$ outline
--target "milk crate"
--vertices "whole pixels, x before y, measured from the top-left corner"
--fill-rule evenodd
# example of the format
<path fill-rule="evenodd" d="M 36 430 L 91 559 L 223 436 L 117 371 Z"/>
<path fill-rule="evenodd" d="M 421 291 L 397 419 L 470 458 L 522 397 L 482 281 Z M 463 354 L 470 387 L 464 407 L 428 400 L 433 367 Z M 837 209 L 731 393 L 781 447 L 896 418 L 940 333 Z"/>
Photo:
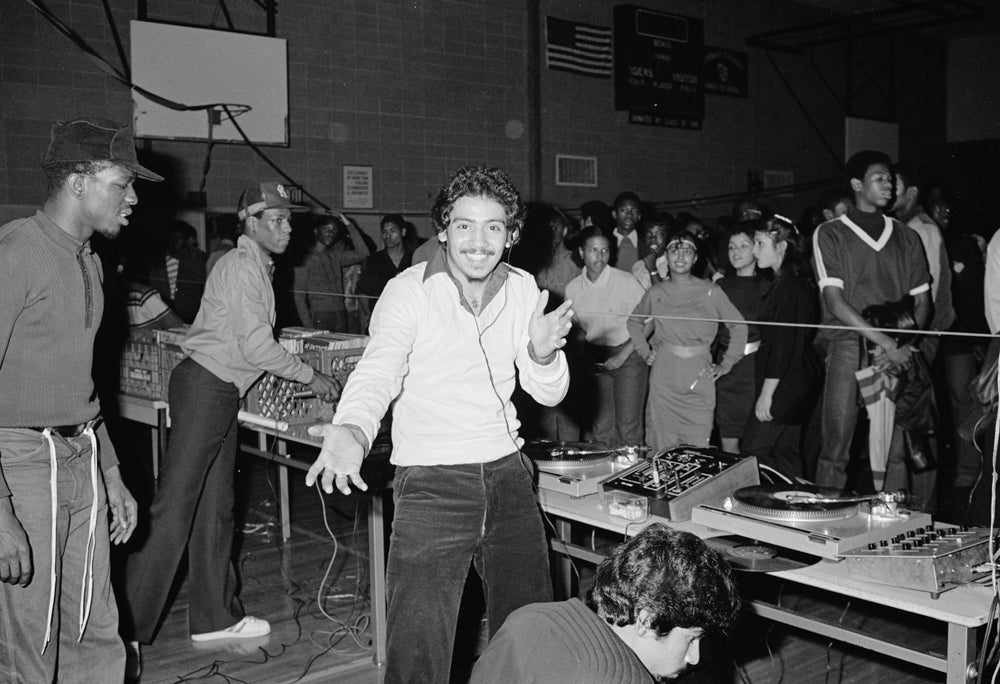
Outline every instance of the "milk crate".
<path fill-rule="evenodd" d="M 160 399 L 163 391 L 161 378 L 159 349 L 154 331 L 144 330 L 132 330 L 123 347 L 120 362 L 120 381 L 119 390 L 122 394 L 149 399 Z"/>
<path fill-rule="evenodd" d="M 335 405 L 322 402 L 307 385 L 266 373 L 249 391 L 244 400 L 244 407 L 247 412 L 294 425 L 315 423 L 329 421 L 333 416 Z M 316 352 L 304 352 L 298 355 L 304 363 L 318 370 L 321 360 L 320 354 Z"/>
<path fill-rule="evenodd" d="M 319 371 L 332 376 L 343 386 L 361 358 L 369 339 L 367 335 L 355 335 L 343 333 L 324 333 L 324 334 L 302 339 L 304 350 L 318 352 L 320 356 Z"/>

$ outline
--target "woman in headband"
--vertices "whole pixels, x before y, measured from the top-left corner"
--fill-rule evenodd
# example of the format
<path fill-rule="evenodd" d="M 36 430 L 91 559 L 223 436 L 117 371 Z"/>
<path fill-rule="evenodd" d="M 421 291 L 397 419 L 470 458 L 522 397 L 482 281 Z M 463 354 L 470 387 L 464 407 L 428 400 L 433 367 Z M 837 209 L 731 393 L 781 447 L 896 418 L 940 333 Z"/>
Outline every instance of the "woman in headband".
<path fill-rule="evenodd" d="M 666 250 L 671 277 L 647 291 L 629 319 L 628 329 L 637 353 L 652 367 L 646 413 L 646 443 L 656 450 L 673 448 L 683 443 L 703 447 L 708 445 L 713 423 L 715 400 L 715 380 L 729 371 L 742 355 L 747 338 L 747 326 L 740 322 L 744 319 L 720 287 L 709 281 L 695 277 L 691 271 L 698 258 L 696 238 L 681 230 L 669 238 Z M 730 336 L 729 346 L 718 366 L 712 362 L 711 345 L 717 334 L 720 320 L 724 321 Z"/>

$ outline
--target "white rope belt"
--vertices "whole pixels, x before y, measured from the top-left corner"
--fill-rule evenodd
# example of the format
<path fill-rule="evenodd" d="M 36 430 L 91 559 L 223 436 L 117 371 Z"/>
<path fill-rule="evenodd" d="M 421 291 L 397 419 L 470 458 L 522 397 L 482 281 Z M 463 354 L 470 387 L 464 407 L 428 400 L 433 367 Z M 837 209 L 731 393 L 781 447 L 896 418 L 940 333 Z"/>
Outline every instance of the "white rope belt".
<path fill-rule="evenodd" d="M 79 616 L 79 633 L 77 641 L 81 641 L 88 621 L 92 605 L 94 576 L 93 570 L 96 542 L 96 530 L 99 498 L 98 489 L 98 443 L 92 426 L 88 424 L 82 433 L 89 438 L 91 446 L 90 473 L 92 498 L 81 590 L 81 598 Z M 58 501 L 58 470 L 55 445 L 50 428 L 45 428 L 42 433 L 49 446 L 51 517 L 50 540 L 50 587 L 45 636 L 42 651 L 43 655 L 52 637 L 52 621 L 54 613 L 57 577 L 56 564 Z"/>

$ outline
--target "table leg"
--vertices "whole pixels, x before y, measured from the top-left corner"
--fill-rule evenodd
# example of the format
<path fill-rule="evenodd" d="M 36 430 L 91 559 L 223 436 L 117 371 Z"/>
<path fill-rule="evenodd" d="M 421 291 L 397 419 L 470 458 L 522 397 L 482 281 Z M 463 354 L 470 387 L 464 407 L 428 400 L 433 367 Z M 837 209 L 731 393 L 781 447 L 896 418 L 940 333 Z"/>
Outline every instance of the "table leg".
<path fill-rule="evenodd" d="M 560 554 L 560 575 L 562 583 L 562 589 L 564 598 L 568 599 L 573 597 L 573 570 L 572 561 L 569 555 Z M 564 519 L 560 519 L 556 521 L 556 528 L 559 539 L 566 543 L 571 542 L 571 533 L 572 527 L 570 522 Z"/>
<path fill-rule="evenodd" d="M 969 670 L 976 657 L 976 628 L 970 628 L 955 624 L 949 622 L 948 629 L 947 662 L 947 684 L 964 684 L 970 680 Z"/>
<path fill-rule="evenodd" d="M 375 652 L 373 660 L 377 667 L 382 668 L 386 661 L 386 602 L 384 525 L 382 493 L 374 493 L 369 497 L 370 503 L 368 514 L 369 551 L 370 559 L 370 587 L 375 639 Z"/>
<path fill-rule="evenodd" d="M 276 461 L 278 469 L 279 516 L 281 527 L 282 538 L 285 542 L 291 537 L 288 467 Z M 279 438 L 276 441 L 277 452 L 280 457 L 289 458 L 286 440 Z"/>

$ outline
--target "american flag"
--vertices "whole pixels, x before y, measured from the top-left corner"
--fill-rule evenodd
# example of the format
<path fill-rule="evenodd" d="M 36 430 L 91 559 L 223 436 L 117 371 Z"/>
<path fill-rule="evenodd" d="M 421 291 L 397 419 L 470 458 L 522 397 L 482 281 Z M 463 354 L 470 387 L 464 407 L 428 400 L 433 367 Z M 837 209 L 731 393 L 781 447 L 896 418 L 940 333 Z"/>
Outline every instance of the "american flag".
<path fill-rule="evenodd" d="M 546 50 L 546 60 L 548 68 L 568 71 L 583 75 L 601 78 L 610 78 L 612 73 L 612 41 L 610 29 L 576 22 L 568 21 L 548 16 L 546 20 L 547 43 Z"/>

